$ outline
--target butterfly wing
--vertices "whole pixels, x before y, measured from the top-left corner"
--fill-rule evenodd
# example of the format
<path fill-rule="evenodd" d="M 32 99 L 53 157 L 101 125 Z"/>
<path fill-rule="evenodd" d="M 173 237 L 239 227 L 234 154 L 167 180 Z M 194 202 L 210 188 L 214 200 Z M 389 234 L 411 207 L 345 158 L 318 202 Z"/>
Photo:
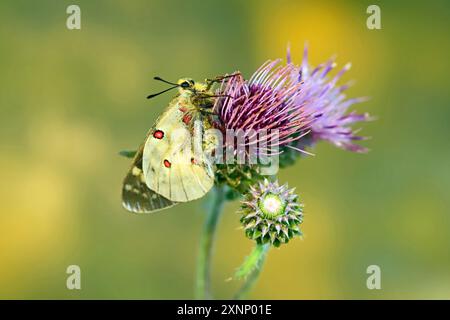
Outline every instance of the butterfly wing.
<path fill-rule="evenodd" d="M 214 183 L 214 174 L 211 165 L 203 155 L 193 151 L 192 139 L 186 119 L 186 106 L 180 104 L 179 99 L 174 99 L 167 110 L 157 121 L 153 131 L 149 135 L 145 144 L 143 155 L 143 166 L 144 176 L 147 186 L 155 192 L 172 201 L 179 202 L 185 202 L 197 199 L 205 195 L 212 187 Z"/>
<path fill-rule="evenodd" d="M 148 188 L 145 182 L 142 169 L 142 158 L 144 146 L 143 144 L 137 152 L 133 160 L 132 165 L 123 182 L 122 191 L 122 206 L 129 211 L 137 213 L 146 213 L 155 212 L 175 205 L 176 203 L 168 199 Z"/>

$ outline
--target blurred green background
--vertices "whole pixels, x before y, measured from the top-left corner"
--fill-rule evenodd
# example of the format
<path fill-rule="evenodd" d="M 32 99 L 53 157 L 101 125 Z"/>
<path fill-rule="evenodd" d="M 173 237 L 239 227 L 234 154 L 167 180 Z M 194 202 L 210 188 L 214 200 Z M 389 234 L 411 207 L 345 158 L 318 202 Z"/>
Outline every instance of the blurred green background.
<path fill-rule="evenodd" d="M 304 239 L 271 251 L 259 282 L 249 297 L 262 299 L 359 298 L 450 298 L 450 142 L 450 95 L 449 91 L 450 5 L 449 1 L 375 1 L 381 8 L 383 30 L 367 30 L 366 9 L 373 1 L 111 1 L 104 0 L 50 1 L 0 1 L 0 106 L 0 298 L 79 298 L 178 299 L 193 298 L 197 245 L 204 215 L 200 201 L 184 204 L 155 215 L 135 216 L 123 210 L 120 203 L 121 182 L 130 162 L 116 154 L 119 150 L 135 148 L 143 139 L 147 130 L 171 98 L 169 93 L 147 102 L 146 95 L 165 87 L 151 79 L 155 75 L 174 80 L 186 75 L 198 79 L 239 70 L 247 77 L 266 59 L 284 57 L 287 42 L 291 43 L 294 60 L 300 62 L 303 43 L 309 41 L 311 62 L 315 65 L 336 54 L 339 65 L 351 61 L 354 65 L 343 81 L 355 79 L 357 84 L 348 91 L 349 96 L 371 96 L 371 100 L 354 108 L 379 116 L 377 121 L 363 125 L 363 134 L 374 138 L 363 143 L 372 150 L 368 155 L 351 154 L 324 143 L 315 148 L 316 157 L 304 159 L 280 174 L 280 180 L 296 188 L 305 203 Z M 217 298 L 230 298 L 239 283 L 226 281 L 253 246 L 238 228 L 237 203 L 228 204 L 219 228 L 213 275 L 213 287 Z M 71 264 L 80 265 L 82 273 L 82 290 L 66 290 L 66 267 Z M 382 290 L 367 290 L 366 285 L 366 267 L 373 264 L 380 265 L 382 272 Z M 66 7 L 77 3 L 81 8 L 82 29 L 70 31 L 66 27 Z"/>

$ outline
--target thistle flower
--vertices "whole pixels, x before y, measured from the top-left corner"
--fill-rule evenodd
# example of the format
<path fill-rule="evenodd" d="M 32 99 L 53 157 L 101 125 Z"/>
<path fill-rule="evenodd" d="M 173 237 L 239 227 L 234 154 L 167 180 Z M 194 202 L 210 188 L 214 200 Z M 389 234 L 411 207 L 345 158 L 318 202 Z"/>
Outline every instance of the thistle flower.
<path fill-rule="evenodd" d="M 349 126 L 355 123 L 362 121 L 367 121 L 371 119 L 367 113 L 361 114 L 354 112 L 346 113 L 350 106 L 356 103 L 362 102 L 368 100 L 365 98 L 358 98 L 346 99 L 346 95 L 343 92 L 349 87 L 349 83 L 338 86 L 337 83 L 344 73 L 350 69 L 351 63 L 346 64 L 332 79 L 328 77 L 329 73 L 337 66 L 333 59 L 321 64 L 315 68 L 310 67 L 308 61 L 308 49 L 305 45 L 303 59 L 300 66 L 296 66 L 292 69 L 291 78 L 293 83 L 302 83 L 302 88 L 296 97 L 295 104 L 303 107 L 306 112 L 311 117 L 310 125 L 312 142 L 316 142 L 320 140 L 325 140 L 330 142 L 340 148 L 355 152 L 367 152 L 368 149 L 354 143 L 356 141 L 366 139 L 357 135 L 357 131 L 353 131 Z M 287 62 L 289 66 L 295 66 L 292 62 L 289 48 L 288 47 Z"/>
<path fill-rule="evenodd" d="M 299 236 L 302 234 L 299 227 L 302 222 L 303 213 L 302 212 L 303 205 L 298 200 L 298 195 L 294 194 L 294 189 L 289 189 L 287 185 L 279 186 L 278 182 L 269 182 L 267 179 L 251 187 L 245 198 L 241 203 L 241 209 L 237 212 L 242 215 L 241 220 L 247 237 L 254 240 L 259 244 L 271 244 L 277 247 L 284 243 L 286 243 L 295 236 Z"/>
<path fill-rule="evenodd" d="M 292 65 L 280 66 L 280 60 L 268 61 L 259 68 L 247 82 L 239 75 L 231 78 L 226 85 L 223 84 L 219 92 L 227 97 L 216 101 L 214 108 L 222 125 L 224 130 L 242 130 L 246 136 L 244 146 L 254 146 L 256 154 L 274 154 L 268 146 L 269 141 L 271 148 L 284 146 L 293 147 L 289 143 L 299 139 L 304 135 L 308 133 L 310 120 L 303 106 L 298 104 L 301 84 L 290 76 L 296 71 L 296 67 Z M 265 134 L 256 136 L 252 130 L 258 133 L 264 132 Z"/>

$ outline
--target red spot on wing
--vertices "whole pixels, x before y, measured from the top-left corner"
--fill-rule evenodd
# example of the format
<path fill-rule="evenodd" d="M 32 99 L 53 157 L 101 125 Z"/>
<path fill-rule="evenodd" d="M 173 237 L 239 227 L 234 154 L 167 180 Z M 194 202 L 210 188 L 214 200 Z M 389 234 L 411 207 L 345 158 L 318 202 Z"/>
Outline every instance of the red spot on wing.
<path fill-rule="evenodd" d="M 165 164 L 163 165 L 167 168 L 170 168 L 171 166 L 171 162 L 166 159 L 165 159 L 163 163 Z"/>
<path fill-rule="evenodd" d="M 185 114 L 182 119 L 183 122 L 187 125 L 188 125 L 192 118 L 191 115 L 187 114 Z"/>
<path fill-rule="evenodd" d="M 179 110 L 179 111 L 183 112 L 183 113 L 187 111 L 188 110 L 184 107 L 180 107 Z"/>
<path fill-rule="evenodd" d="M 197 164 L 197 161 L 193 158 L 191 158 L 191 164 Z"/>
<path fill-rule="evenodd" d="M 162 139 L 164 136 L 164 132 L 160 130 L 156 130 L 153 134 L 153 137 L 157 139 Z"/>

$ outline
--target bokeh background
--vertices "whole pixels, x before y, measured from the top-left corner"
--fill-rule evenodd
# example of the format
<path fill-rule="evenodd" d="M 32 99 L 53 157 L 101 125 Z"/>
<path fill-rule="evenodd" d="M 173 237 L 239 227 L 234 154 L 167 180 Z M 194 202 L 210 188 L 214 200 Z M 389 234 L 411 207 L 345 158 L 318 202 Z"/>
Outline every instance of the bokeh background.
<path fill-rule="evenodd" d="M 291 43 L 294 59 L 299 63 L 304 42 L 309 41 L 311 62 L 315 65 L 336 54 L 339 65 L 352 61 L 353 67 L 344 80 L 356 79 L 356 85 L 347 92 L 351 96 L 371 96 L 371 100 L 354 108 L 379 116 L 377 121 L 362 125 L 363 134 L 374 138 L 363 143 L 372 150 L 368 155 L 351 154 L 324 143 L 317 146 L 315 158 L 307 158 L 280 173 L 280 180 L 297 188 L 306 206 L 304 237 L 270 253 L 259 282 L 249 297 L 262 299 L 395 298 L 450 298 L 450 125 L 449 61 L 450 37 L 450 4 L 446 1 L 248 1 L 117 1 L 103 0 L 51 1 L 0 1 L 0 115 L 0 298 L 71 299 L 83 298 L 170 299 L 193 298 L 197 245 L 204 215 L 200 201 L 184 204 L 155 215 L 135 216 L 123 210 L 120 203 L 121 182 L 130 161 L 117 155 L 118 150 L 135 148 L 143 139 L 148 128 L 170 99 L 170 93 L 148 101 L 144 97 L 165 87 L 151 79 L 155 74 L 173 80 L 185 75 L 200 79 L 238 70 L 248 77 L 265 59 L 284 57 L 287 42 Z M 238 228 L 237 202 L 227 206 L 219 228 L 213 274 L 213 288 L 217 298 L 230 298 L 239 283 L 226 281 L 253 246 Z M 71 264 L 80 265 L 82 273 L 82 290 L 66 290 L 66 267 Z M 366 7 L 374 2 L 381 7 L 382 30 L 367 30 L 366 25 Z M 382 272 L 382 290 L 366 289 L 366 267 L 373 264 L 380 265 Z M 66 27 L 66 7 L 76 3 L 81 7 L 82 29 L 70 31 Z"/>

